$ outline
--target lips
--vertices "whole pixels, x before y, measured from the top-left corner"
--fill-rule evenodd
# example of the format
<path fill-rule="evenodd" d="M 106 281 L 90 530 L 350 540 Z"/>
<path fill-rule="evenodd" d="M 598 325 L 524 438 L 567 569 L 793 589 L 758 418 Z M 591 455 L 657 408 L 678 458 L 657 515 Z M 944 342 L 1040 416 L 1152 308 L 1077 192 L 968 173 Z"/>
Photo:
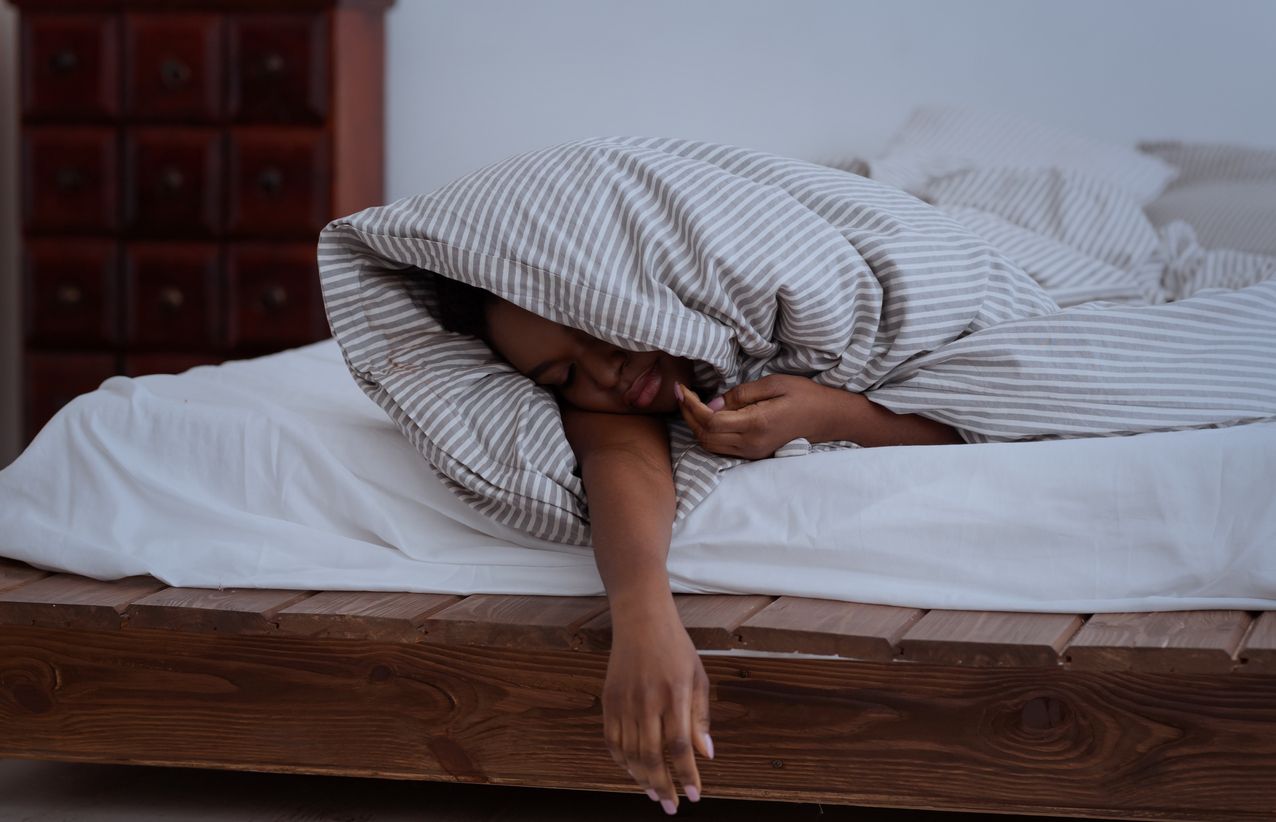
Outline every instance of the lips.
<path fill-rule="evenodd" d="M 623 398 L 626 404 L 635 408 L 644 408 L 651 404 L 657 395 L 661 386 L 662 378 L 658 368 L 658 359 L 643 372 L 635 378 L 626 391 Z"/>

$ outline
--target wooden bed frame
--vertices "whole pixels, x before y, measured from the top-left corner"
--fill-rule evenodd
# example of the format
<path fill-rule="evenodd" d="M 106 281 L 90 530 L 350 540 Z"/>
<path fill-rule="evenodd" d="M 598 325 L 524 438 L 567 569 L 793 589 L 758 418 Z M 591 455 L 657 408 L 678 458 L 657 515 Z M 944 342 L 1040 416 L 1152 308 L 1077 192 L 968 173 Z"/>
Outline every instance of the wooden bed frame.
<path fill-rule="evenodd" d="M 941 810 L 1169 820 L 1269 820 L 1276 817 L 1276 612 L 1210 611 L 1083 615 L 923 610 L 790 597 L 678 595 L 678 607 L 710 678 L 716 761 L 700 763 L 706 798 L 731 797 Z M 348 775 L 638 792 L 604 750 L 600 704 L 610 633 L 605 598 L 169 588 L 150 576 L 103 582 L 0 560 L 0 757 Z"/>

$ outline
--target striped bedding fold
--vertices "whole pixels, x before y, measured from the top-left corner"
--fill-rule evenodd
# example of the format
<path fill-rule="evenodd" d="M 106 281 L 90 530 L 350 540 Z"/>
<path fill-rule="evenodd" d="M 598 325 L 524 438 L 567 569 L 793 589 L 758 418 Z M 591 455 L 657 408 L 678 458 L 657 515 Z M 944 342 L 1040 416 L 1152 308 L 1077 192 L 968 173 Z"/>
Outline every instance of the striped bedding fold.
<path fill-rule="evenodd" d="M 795 373 L 860 393 L 895 411 L 917 412 L 955 425 L 969 441 L 1122 434 L 1231 424 L 1276 417 L 1276 259 L 1200 250 L 1183 223 L 1152 230 L 1129 192 L 1071 169 L 961 170 L 919 179 L 929 204 L 893 186 L 839 170 L 730 146 L 665 138 L 613 138 L 578 141 L 510 158 L 437 190 L 332 222 L 320 237 L 321 282 L 329 320 L 351 372 L 458 494 L 494 519 L 542 538 L 587 545 L 589 511 L 553 398 L 501 361 L 477 340 L 445 332 L 434 318 L 429 271 L 485 288 L 535 313 L 631 350 L 657 349 L 696 360 L 701 381 L 715 391 L 774 372 Z M 740 461 L 699 450 L 680 421 L 670 420 L 680 519 L 714 489 L 718 473 Z"/>

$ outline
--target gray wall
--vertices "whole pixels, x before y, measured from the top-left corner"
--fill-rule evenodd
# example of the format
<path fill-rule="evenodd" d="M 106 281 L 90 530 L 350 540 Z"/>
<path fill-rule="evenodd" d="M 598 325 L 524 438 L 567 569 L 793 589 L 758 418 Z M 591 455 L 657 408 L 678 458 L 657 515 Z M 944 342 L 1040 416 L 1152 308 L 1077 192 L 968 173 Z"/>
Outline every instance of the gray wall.
<path fill-rule="evenodd" d="M 1098 138 L 1124 142 L 1169 137 L 1276 145 L 1276 107 L 1271 104 L 1271 80 L 1276 77 L 1276 2 L 1249 0 L 785 0 L 399 0 L 388 16 L 388 197 L 427 191 L 465 172 L 519 151 L 584 136 L 614 134 L 677 135 L 733 143 L 819 161 L 876 151 L 914 105 L 929 102 L 967 104 L 1020 113 Z M 16 368 L 14 118 L 14 15 L 0 4 L 0 466 L 16 452 Z"/>

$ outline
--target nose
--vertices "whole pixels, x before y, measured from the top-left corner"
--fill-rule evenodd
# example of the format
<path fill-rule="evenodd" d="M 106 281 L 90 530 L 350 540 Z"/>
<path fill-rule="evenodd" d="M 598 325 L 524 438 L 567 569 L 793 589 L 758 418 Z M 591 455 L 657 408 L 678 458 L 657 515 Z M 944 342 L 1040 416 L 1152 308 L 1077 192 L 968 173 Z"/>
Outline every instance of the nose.
<path fill-rule="evenodd" d="M 628 356 L 625 351 L 614 346 L 600 341 L 600 345 L 592 346 L 581 359 L 578 365 L 593 382 L 605 391 L 617 387 Z"/>

